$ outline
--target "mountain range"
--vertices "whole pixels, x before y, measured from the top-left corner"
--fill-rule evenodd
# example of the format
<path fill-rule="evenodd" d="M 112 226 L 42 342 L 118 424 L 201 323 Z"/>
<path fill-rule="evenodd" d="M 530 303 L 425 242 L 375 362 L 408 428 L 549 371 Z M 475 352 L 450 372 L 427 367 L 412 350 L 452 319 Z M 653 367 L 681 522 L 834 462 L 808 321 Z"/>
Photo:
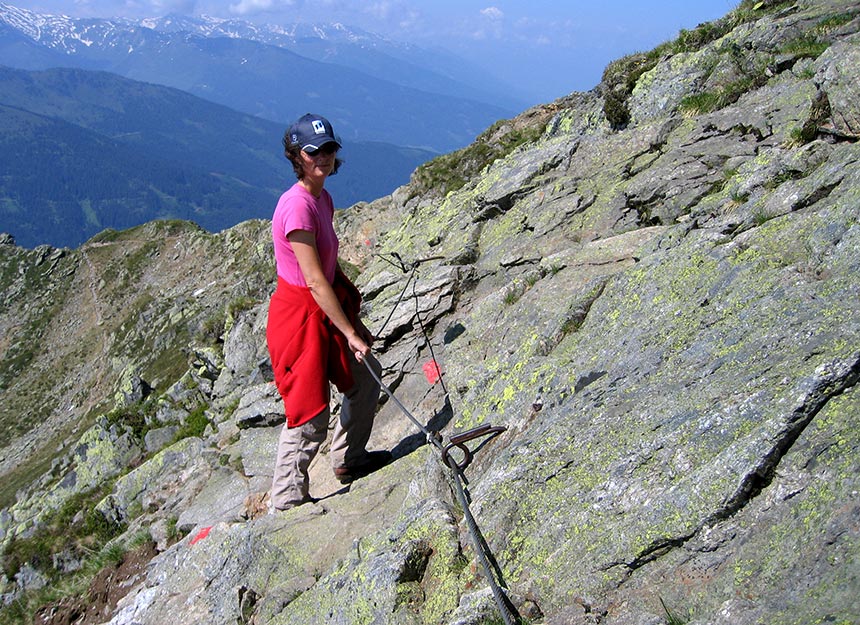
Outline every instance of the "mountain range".
<path fill-rule="evenodd" d="M 33 247 L 43 243 L 74 247 L 105 228 L 122 229 L 160 218 L 189 219 L 214 232 L 250 218 L 268 218 L 278 195 L 292 180 L 292 172 L 282 156 L 281 138 L 288 122 L 308 111 L 321 112 L 331 119 L 344 143 L 343 158 L 348 164 L 328 185 L 339 208 L 380 197 L 405 184 L 416 167 L 442 152 L 461 147 L 518 104 L 503 88 L 469 69 L 466 63 L 339 25 L 260 27 L 246 22 L 172 16 L 141 21 L 88 19 L 43 15 L 0 3 L 0 145 L 0 231 L 11 233 L 20 246 Z"/>
<path fill-rule="evenodd" d="M 464 147 L 491 123 L 520 111 L 522 107 L 509 86 L 497 84 L 461 59 L 405 45 L 390 43 L 379 37 L 337 25 L 292 28 L 258 27 L 244 22 L 174 16 L 137 22 L 123 19 L 87 19 L 42 15 L 0 3 L 0 56 L 6 66 L 34 70 L 63 66 L 108 71 L 128 78 L 174 87 L 246 113 L 284 124 L 312 109 L 328 116 L 344 139 L 379 141 L 445 152 Z"/>
<path fill-rule="evenodd" d="M 292 170 L 281 152 L 282 125 L 238 112 L 175 89 L 129 80 L 109 73 L 71 69 L 57 69 L 34 72 L 0 68 L 0 231 L 10 232 L 24 248 L 44 244 L 74 247 L 106 228 L 121 230 L 154 219 L 179 218 L 191 220 L 214 232 L 248 219 L 270 217 L 279 193 L 294 181 Z M 414 168 L 434 155 L 428 151 L 374 142 L 351 142 L 343 150 L 344 167 L 328 184 L 339 208 L 386 194 L 407 180 Z"/>

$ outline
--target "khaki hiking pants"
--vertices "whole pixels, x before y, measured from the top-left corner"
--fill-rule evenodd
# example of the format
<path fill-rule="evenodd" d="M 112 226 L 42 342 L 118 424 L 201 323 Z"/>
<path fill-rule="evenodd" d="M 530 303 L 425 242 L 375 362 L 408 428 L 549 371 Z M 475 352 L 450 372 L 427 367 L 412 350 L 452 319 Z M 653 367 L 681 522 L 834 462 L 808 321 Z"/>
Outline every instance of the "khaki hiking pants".
<path fill-rule="evenodd" d="M 327 406 L 323 411 L 302 426 L 291 428 L 284 424 L 279 439 L 271 493 L 272 507 L 283 511 L 309 500 L 309 484 L 308 467 L 326 438 L 331 416 L 330 410 Z M 364 364 L 350 358 L 351 368 L 355 382 L 352 388 L 344 394 L 340 415 L 334 425 L 331 446 L 329 453 L 332 469 L 361 464 L 367 455 L 366 446 L 371 433 L 380 391 L 379 385 L 373 378 Z M 381 364 L 371 355 L 366 358 L 378 376 L 381 376 Z"/>

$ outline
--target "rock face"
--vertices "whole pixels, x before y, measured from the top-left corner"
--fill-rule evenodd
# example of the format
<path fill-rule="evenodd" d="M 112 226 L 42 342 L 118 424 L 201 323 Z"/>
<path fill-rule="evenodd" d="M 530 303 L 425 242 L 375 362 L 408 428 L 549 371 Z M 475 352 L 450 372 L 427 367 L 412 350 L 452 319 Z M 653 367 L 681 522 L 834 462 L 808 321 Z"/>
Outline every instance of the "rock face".
<path fill-rule="evenodd" d="M 635 75 L 524 113 L 479 138 L 494 150 L 531 125 L 539 137 L 499 153 L 482 171 L 458 171 L 480 148 L 446 159 L 456 183 L 445 196 L 426 188 L 427 170 L 390 197 L 352 208 L 337 217 L 344 258 L 359 267 L 368 327 L 375 331 L 386 384 L 414 417 L 443 437 L 489 423 L 506 429 L 496 437 L 470 443 L 475 458 L 465 471 L 470 506 L 516 617 L 547 624 L 770 623 L 856 622 L 860 611 L 860 393 L 860 149 L 857 144 L 858 10 L 854 2 L 744 3 L 723 20 L 686 33 L 652 55 L 617 64 Z M 108 615 L 87 622 L 122 624 L 200 623 L 473 624 L 502 622 L 447 466 L 393 400 L 383 401 L 370 445 L 394 450 L 395 463 L 345 488 L 334 480 L 324 452 L 311 466 L 312 494 L 320 500 L 284 513 L 264 514 L 280 419 L 265 352 L 264 329 L 271 278 L 266 224 L 249 224 L 219 235 L 184 234 L 173 243 L 201 261 L 180 271 L 197 277 L 194 289 L 175 276 L 106 335 L 99 348 L 111 354 L 117 406 L 142 405 L 149 438 L 129 419 L 85 420 L 86 413 L 53 407 L 52 420 L 78 414 L 78 433 L 45 476 L 23 489 L 0 516 L 7 563 L 70 497 L 83 476 L 103 476 L 106 487 L 93 509 L 119 528 L 114 544 L 148 531 L 160 550 Z M 75 252 L 23 251 L 5 244 L 0 252 L 81 280 L 97 241 Z M 202 329 L 185 349 L 187 369 L 155 379 L 150 361 L 174 348 L 157 341 L 159 327 L 182 337 L 185 325 Z M 17 571 L 7 565 L 6 600 L 34 597 L 52 570 L 19 559 Z M 67 328 L 105 326 L 111 319 L 79 301 L 78 315 L 58 313 Z M 208 318 L 227 292 L 233 299 L 211 345 L 201 344 Z M 134 467 L 123 472 L 86 442 L 108 438 Z M 23 309 L 24 278 L 9 285 L 3 327 L 15 327 L 8 311 Z M 7 459 L 33 452 L 40 438 L 26 432 L 3 452 Z M 146 337 L 146 350 L 116 349 L 121 329 Z M 144 246 L 162 276 L 173 275 L 164 247 Z M 128 261 L 106 262 L 104 280 Z M 93 374 L 72 368 L 83 383 Z"/>

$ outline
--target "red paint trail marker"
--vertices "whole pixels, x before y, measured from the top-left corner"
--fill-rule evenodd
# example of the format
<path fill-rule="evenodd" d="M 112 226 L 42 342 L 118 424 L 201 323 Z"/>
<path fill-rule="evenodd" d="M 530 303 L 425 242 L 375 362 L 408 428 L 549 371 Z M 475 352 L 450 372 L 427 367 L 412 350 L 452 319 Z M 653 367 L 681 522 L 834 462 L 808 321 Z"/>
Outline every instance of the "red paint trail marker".
<path fill-rule="evenodd" d="M 200 530 L 196 536 L 191 540 L 190 545 L 193 545 L 202 540 L 206 538 L 209 534 L 212 528 L 211 526 L 204 528 Z"/>
<path fill-rule="evenodd" d="M 436 383 L 440 379 L 441 373 L 438 365 L 434 359 L 432 359 L 425 363 L 422 368 L 426 377 L 428 381 L 431 385 Z"/>

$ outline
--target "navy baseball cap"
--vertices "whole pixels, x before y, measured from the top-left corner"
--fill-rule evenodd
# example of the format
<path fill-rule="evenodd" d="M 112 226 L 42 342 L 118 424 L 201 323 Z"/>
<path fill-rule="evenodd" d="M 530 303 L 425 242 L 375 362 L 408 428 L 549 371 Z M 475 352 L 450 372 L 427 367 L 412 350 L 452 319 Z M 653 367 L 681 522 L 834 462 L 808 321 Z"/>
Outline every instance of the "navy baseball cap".
<path fill-rule="evenodd" d="M 324 117 L 308 113 L 303 116 L 290 126 L 287 132 L 290 147 L 298 146 L 304 151 L 315 151 L 330 143 L 335 143 L 338 148 L 342 147 L 340 142 L 336 137 L 331 123 Z"/>

